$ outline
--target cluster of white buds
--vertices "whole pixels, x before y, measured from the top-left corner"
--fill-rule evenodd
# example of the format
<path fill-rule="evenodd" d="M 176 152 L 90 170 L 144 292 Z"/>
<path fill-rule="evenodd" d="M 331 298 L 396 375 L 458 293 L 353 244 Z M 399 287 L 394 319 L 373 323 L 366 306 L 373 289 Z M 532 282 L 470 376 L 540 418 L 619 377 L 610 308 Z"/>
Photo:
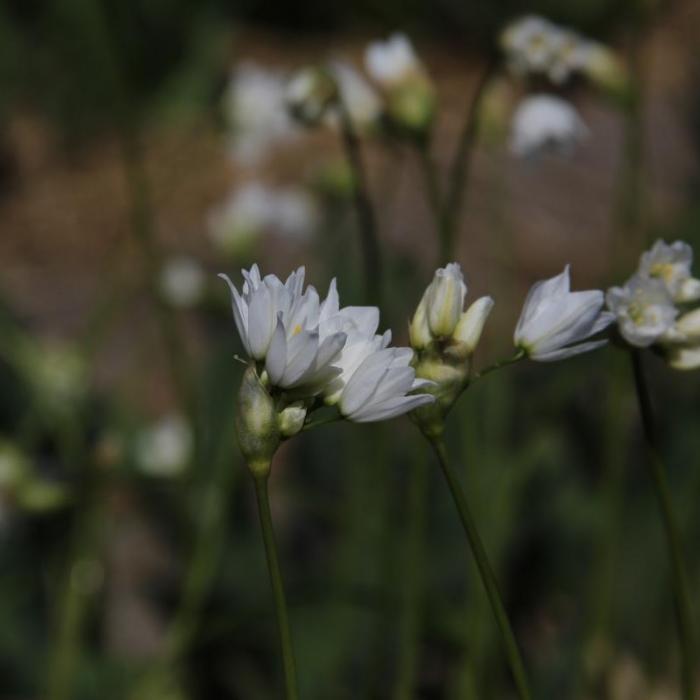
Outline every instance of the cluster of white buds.
<path fill-rule="evenodd" d="M 426 389 L 436 397 L 436 403 L 414 411 L 413 417 L 424 432 L 432 433 L 441 431 L 444 418 L 468 382 L 472 356 L 478 344 L 486 321 L 494 305 L 493 299 L 488 296 L 481 297 L 464 310 L 467 288 L 460 265 L 453 262 L 435 272 L 433 279 L 424 292 L 409 327 L 410 344 L 416 352 L 416 375 L 433 383 Z"/>
<path fill-rule="evenodd" d="M 561 85 L 575 75 L 583 75 L 605 87 L 617 87 L 624 79 L 624 74 L 614 54 L 602 44 L 583 37 L 574 31 L 560 26 L 542 17 L 530 15 L 518 19 L 507 26 L 501 36 L 501 45 L 510 68 L 516 75 L 544 75 L 553 83 Z"/>
<path fill-rule="evenodd" d="M 341 308 L 335 280 L 331 282 L 327 297 L 322 302 L 314 286 L 304 287 L 305 268 L 298 268 L 284 283 L 274 275 L 261 276 L 255 264 L 250 271 L 243 271 L 244 283 L 241 291 L 224 275 L 232 293 L 234 321 L 246 352 L 252 361 L 245 375 L 240 395 L 237 423 L 241 446 L 251 469 L 258 475 L 264 474 L 281 439 L 293 435 L 302 429 L 313 411 L 323 406 L 336 406 L 340 416 L 355 422 L 373 422 L 398 416 L 435 400 L 429 394 L 413 392 L 429 383 L 417 378 L 411 363 L 414 354 L 410 349 L 388 347 L 392 337 L 389 331 L 381 335 L 376 333 L 379 323 L 379 310 L 375 307 L 352 306 Z"/>
<path fill-rule="evenodd" d="M 700 279 L 692 277 L 693 250 L 687 243 L 680 241 L 669 244 L 659 239 L 650 250 L 642 254 L 637 271 L 622 287 L 613 287 L 608 290 L 606 298 L 608 307 L 615 316 L 620 337 L 629 345 L 637 348 L 652 347 L 664 355 L 671 367 L 678 369 L 694 369 L 700 367 L 700 307 L 690 310 L 687 305 L 700 299 Z"/>

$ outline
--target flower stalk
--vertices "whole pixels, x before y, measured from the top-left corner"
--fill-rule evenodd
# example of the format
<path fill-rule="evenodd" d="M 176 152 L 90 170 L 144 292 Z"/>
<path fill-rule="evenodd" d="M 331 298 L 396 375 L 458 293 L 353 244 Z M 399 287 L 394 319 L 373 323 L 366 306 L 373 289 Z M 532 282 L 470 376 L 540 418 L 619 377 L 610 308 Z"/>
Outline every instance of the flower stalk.
<path fill-rule="evenodd" d="M 381 303 L 382 285 L 382 263 L 375 212 L 368 192 L 367 177 L 362 158 L 360 143 L 347 108 L 341 96 L 338 96 L 338 109 L 340 125 L 340 133 L 346 157 L 352 173 L 354 202 L 358 219 L 364 265 L 366 297 L 368 303 L 377 304 Z"/>
<path fill-rule="evenodd" d="M 520 700 L 529 700 L 531 696 L 523 661 L 500 594 L 497 581 L 466 499 L 458 479 L 449 462 L 444 442 L 441 436 L 426 436 L 435 453 L 450 490 L 476 563 L 482 583 L 486 591 L 501 637 L 503 647 Z"/>
<path fill-rule="evenodd" d="M 254 480 L 260 521 L 274 600 L 283 661 L 286 695 L 287 700 L 298 700 L 298 695 L 295 664 L 292 643 L 286 598 L 281 574 L 271 514 L 268 489 L 268 474 L 254 474 Z"/>
<path fill-rule="evenodd" d="M 664 464 L 658 444 L 650 393 L 645 375 L 640 351 L 632 350 L 631 356 L 635 387 L 648 454 L 648 463 L 653 486 L 661 514 L 670 560 L 675 612 L 682 657 L 682 683 L 684 700 L 693 700 L 696 696 L 695 665 L 695 638 L 688 580 L 682 553 L 681 540 L 673 508 Z"/>

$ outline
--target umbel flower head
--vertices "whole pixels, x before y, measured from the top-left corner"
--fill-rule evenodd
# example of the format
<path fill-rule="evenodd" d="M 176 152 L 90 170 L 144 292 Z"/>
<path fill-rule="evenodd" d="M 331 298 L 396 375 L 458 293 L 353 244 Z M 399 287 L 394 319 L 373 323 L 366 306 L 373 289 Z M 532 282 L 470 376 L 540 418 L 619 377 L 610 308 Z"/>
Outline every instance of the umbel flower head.
<path fill-rule="evenodd" d="M 605 88 L 619 89 L 625 81 L 625 76 L 617 60 L 611 51 L 600 43 L 585 38 L 572 30 L 559 26 L 544 18 L 532 14 L 515 20 L 506 27 L 501 36 L 501 45 L 511 71 L 517 75 L 544 75 L 554 84 L 561 85 L 577 74 L 584 75 Z"/>
<path fill-rule="evenodd" d="M 692 248 L 681 240 L 670 244 L 658 239 L 651 249 L 641 255 L 637 272 L 621 287 L 613 287 L 608 290 L 606 297 L 608 307 L 614 314 L 621 339 L 630 346 L 639 348 L 650 347 L 664 356 L 672 368 L 679 369 L 694 369 L 700 367 L 700 307 L 683 313 L 683 306 L 700 299 L 700 280 L 693 277 L 691 272 L 693 256 Z"/>
<path fill-rule="evenodd" d="M 555 361 L 594 349 L 607 343 L 607 339 L 587 340 L 607 328 L 614 319 L 613 314 L 603 311 L 604 301 L 603 292 L 598 290 L 571 292 L 568 264 L 562 273 L 550 279 L 538 282 L 531 288 L 526 298 L 514 335 L 514 345 L 531 359 L 538 361 Z"/>
<path fill-rule="evenodd" d="M 304 287 L 304 267 L 293 272 L 284 283 L 273 275 L 262 276 L 255 264 L 250 271 L 242 271 L 245 281 L 240 292 L 227 276 L 221 275 L 228 283 L 232 294 L 234 320 L 246 352 L 253 361 L 248 369 L 241 393 L 241 410 L 239 414 L 239 432 L 247 459 L 263 464 L 270 459 L 281 437 L 288 437 L 302 429 L 309 413 L 324 405 L 336 406 L 341 416 L 356 422 L 380 421 L 400 415 L 434 400 L 431 395 L 410 393 L 426 385 L 425 381 L 417 380 L 411 362 L 413 352 L 406 348 L 390 348 L 391 333 L 377 334 L 379 311 L 376 307 L 351 306 L 341 309 L 335 279 L 331 283 L 327 297 L 322 302 L 313 286 Z"/>
<path fill-rule="evenodd" d="M 494 305 L 493 299 L 487 296 L 479 298 L 465 311 L 464 306 L 467 290 L 460 265 L 453 262 L 435 272 L 433 279 L 426 289 L 417 308 L 409 327 L 411 345 L 417 354 L 415 362 L 417 376 L 433 383 L 426 389 L 436 397 L 436 403 L 414 411 L 413 418 L 425 432 L 440 431 L 446 415 L 467 384 L 470 368 L 470 360 L 480 339 L 484 325 Z"/>

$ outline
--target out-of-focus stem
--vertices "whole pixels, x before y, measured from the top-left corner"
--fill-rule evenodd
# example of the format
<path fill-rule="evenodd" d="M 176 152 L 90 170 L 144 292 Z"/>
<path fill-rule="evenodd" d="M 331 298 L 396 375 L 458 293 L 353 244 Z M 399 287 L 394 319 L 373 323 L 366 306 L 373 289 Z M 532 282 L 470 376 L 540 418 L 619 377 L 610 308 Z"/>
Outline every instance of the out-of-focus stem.
<path fill-rule="evenodd" d="M 481 102 L 496 71 L 498 64 L 496 59 L 492 57 L 483 71 L 475 88 L 468 106 L 457 146 L 451 164 L 447 184 L 447 190 L 443 207 L 441 211 L 440 229 L 442 238 L 442 252 L 443 262 L 452 259 L 455 253 L 456 231 L 461 212 L 462 204 L 468 185 L 474 148 L 478 133 L 478 119 Z"/>
<path fill-rule="evenodd" d="M 137 129 L 125 127 L 122 139 L 122 151 L 129 202 L 132 233 L 141 250 L 145 281 L 154 303 L 158 321 L 174 385 L 181 403 L 192 424 L 195 437 L 195 456 L 198 436 L 196 394 L 188 359 L 185 353 L 184 344 L 172 310 L 161 297 L 158 290 L 158 283 L 161 267 L 161 257 L 154 232 L 154 215 L 151 201 L 150 186 L 145 167 L 143 149 Z"/>
<path fill-rule="evenodd" d="M 99 497 L 96 485 L 87 488 L 84 503 L 74 522 L 69 554 L 58 610 L 56 635 L 52 641 L 48 672 L 48 700 L 68 700 L 74 697 L 74 683 L 81 653 L 83 628 L 96 590 L 100 583 L 101 569 L 98 552 L 102 534 L 102 516 L 104 505 Z"/>
<path fill-rule="evenodd" d="M 443 439 L 439 437 L 428 437 L 447 482 L 457 509 L 483 584 L 487 594 L 501 637 L 503 647 L 519 697 L 523 700 L 530 700 L 531 696 L 523 661 L 500 594 L 496 578 L 491 566 L 476 525 L 458 479 L 450 465 Z"/>
<path fill-rule="evenodd" d="M 648 463 L 653 486 L 660 510 L 671 566 L 671 575 L 674 597 L 674 606 L 682 656 L 682 680 L 684 700 L 695 700 L 696 679 L 695 650 L 695 639 L 688 581 L 682 551 L 681 541 L 672 504 L 665 468 L 658 443 L 650 394 L 646 379 L 642 362 L 641 351 L 631 350 L 631 356 L 635 387 L 648 454 Z"/>
<path fill-rule="evenodd" d="M 383 266 L 375 212 L 369 195 L 368 180 L 362 157 L 361 146 L 347 109 L 340 98 L 338 104 L 340 118 L 340 132 L 345 155 L 352 173 L 354 202 L 358 220 L 364 266 L 366 297 L 369 304 L 381 304 Z"/>
<path fill-rule="evenodd" d="M 443 265 L 450 261 L 451 252 L 445 238 L 445 233 L 443 229 L 442 204 L 442 197 L 437 172 L 429 151 L 429 142 L 420 142 L 416 147 L 429 206 L 433 216 L 435 225 L 439 240 L 439 257 L 438 264 Z"/>
<path fill-rule="evenodd" d="M 269 500 L 267 476 L 259 476 L 254 479 L 259 515 L 275 606 L 283 662 L 286 692 L 286 700 L 298 700 L 298 695 L 295 665 L 286 599 L 282 579 L 273 527 Z"/>
<path fill-rule="evenodd" d="M 399 625 L 397 682 L 394 695 L 394 700 L 410 700 L 415 697 L 416 674 L 420 643 L 421 617 L 421 596 L 423 584 L 428 491 L 427 466 L 424 461 L 422 451 L 416 450 L 409 477 L 407 518 L 408 528 L 405 539 L 405 547 L 402 571 L 402 592 Z"/>

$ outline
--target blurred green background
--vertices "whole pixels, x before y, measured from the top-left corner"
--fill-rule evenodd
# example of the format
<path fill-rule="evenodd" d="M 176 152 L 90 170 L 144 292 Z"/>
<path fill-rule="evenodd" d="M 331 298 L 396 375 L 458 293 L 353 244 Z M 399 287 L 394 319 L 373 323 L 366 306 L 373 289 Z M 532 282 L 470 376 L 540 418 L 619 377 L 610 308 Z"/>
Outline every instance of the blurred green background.
<path fill-rule="evenodd" d="M 226 288 L 215 277 L 254 263 L 282 276 L 301 263 L 320 291 L 337 275 L 343 304 L 364 303 L 362 261 L 342 150 L 332 130 L 302 131 L 259 164 L 233 161 L 225 107 L 232 71 L 246 61 L 281 71 L 341 56 L 361 68 L 364 45 L 399 28 L 410 35 L 437 88 L 439 109 L 430 147 L 438 177 L 444 179 L 477 78 L 497 53 L 497 34 L 512 17 L 537 12 L 609 44 L 627 66 L 635 99 L 617 102 L 578 82 L 558 90 L 578 106 L 591 132 L 574 155 L 521 163 L 507 151 L 507 119 L 524 87 L 501 70 L 505 99 L 480 130 L 459 228 L 458 255 L 471 292 L 495 296 L 496 307 L 476 356 L 479 367 L 510 355 L 513 328 L 527 287 L 571 262 L 575 288 L 607 288 L 631 275 L 640 251 L 657 237 L 700 245 L 700 9 L 694 1 L 434 2 L 285 3 L 166 0 L 6 0 L 0 7 L 0 698 L 261 699 L 282 697 L 276 629 L 252 488 L 233 437 L 235 398 L 243 367 Z M 623 353 L 610 348 L 550 366 L 528 363 L 497 373 L 467 391 L 448 421 L 448 444 L 491 556 L 539 698 L 677 699 L 679 662 L 666 551 L 648 475 L 629 368 Z M 303 435 L 280 450 L 273 469 L 272 496 L 303 698 L 496 699 L 514 697 L 490 611 L 445 486 L 415 428 L 404 417 L 382 425 L 335 424 Z M 362 139 L 385 264 L 382 326 L 406 343 L 406 324 L 438 263 L 435 230 L 417 156 L 403 143 L 373 135 Z M 681 523 L 693 594 L 700 589 L 700 376 L 673 372 L 652 356 L 648 363 L 675 506 Z M 254 182 L 304 193 L 301 234 L 274 223 L 254 226 L 224 250 L 209 231 L 232 191 Z"/>

